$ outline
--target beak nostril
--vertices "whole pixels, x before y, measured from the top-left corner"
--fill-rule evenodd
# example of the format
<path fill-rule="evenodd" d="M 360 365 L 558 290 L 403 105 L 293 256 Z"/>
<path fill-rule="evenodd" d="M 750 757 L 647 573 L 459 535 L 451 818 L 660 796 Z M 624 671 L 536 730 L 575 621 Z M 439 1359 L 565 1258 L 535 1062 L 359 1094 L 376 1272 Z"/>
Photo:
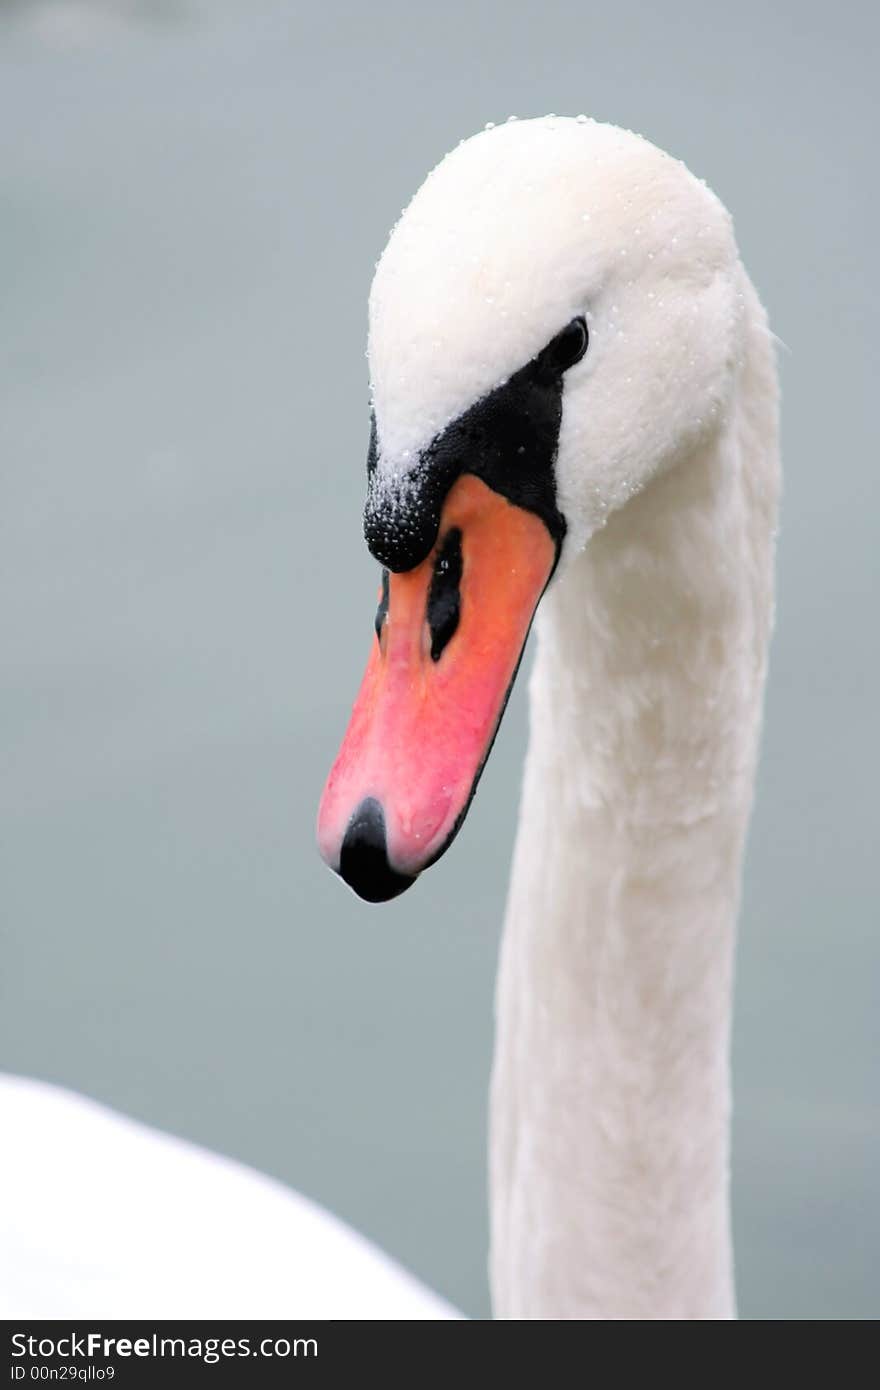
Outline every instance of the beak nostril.
<path fill-rule="evenodd" d="M 463 568 L 463 561 L 461 544 L 462 534 L 458 527 L 453 527 L 447 532 L 437 556 L 427 601 L 427 619 L 431 635 L 431 657 L 436 662 L 456 631 L 460 618 L 460 586 Z"/>
<path fill-rule="evenodd" d="M 375 618 L 375 630 L 381 645 L 382 630 L 387 616 L 389 603 L 389 570 L 383 566 L 381 584 L 382 582 L 381 595 Z"/>

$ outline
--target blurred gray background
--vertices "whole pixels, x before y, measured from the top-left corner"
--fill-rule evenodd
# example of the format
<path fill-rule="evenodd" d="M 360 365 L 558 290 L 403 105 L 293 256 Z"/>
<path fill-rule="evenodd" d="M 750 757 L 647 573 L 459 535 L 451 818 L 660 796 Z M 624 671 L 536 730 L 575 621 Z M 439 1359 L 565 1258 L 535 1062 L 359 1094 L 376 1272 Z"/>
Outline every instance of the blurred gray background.
<path fill-rule="evenodd" d="M 484 1135 L 494 973 L 525 736 L 522 680 L 463 836 L 420 888 L 383 910 L 366 910 L 321 867 L 312 843 L 315 806 L 369 649 L 377 577 L 359 533 L 368 427 L 364 348 L 367 287 L 390 225 L 432 164 L 461 137 L 505 116 L 582 111 L 641 131 L 704 175 L 734 212 L 742 253 L 783 343 L 785 490 L 779 601 L 762 766 L 741 923 L 735 1049 L 735 1219 L 741 1312 L 745 1318 L 866 1318 L 878 1314 L 877 933 L 877 445 L 867 391 L 876 395 L 876 6 L 841 3 L 525 3 L 450 0 L 446 3 L 45 3 L 0 5 L 0 347 L 2 391 L 2 919 L 1 1067 L 55 1080 L 268 1171 L 329 1205 L 473 1316 L 487 1314 Z"/>

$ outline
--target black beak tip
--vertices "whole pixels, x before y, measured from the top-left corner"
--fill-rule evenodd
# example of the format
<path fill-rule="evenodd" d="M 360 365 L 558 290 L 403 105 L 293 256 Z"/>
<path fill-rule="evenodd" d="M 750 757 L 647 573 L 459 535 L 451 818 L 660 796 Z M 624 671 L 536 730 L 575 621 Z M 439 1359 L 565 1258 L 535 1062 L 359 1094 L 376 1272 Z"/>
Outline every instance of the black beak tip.
<path fill-rule="evenodd" d="M 386 902 L 400 895 L 415 882 L 415 877 L 399 873 L 393 869 L 388 860 L 384 817 L 381 805 L 373 798 L 367 798 L 358 807 L 351 818 L 340 850 L 339 874 L 358 896 L 371 903 Z"/>

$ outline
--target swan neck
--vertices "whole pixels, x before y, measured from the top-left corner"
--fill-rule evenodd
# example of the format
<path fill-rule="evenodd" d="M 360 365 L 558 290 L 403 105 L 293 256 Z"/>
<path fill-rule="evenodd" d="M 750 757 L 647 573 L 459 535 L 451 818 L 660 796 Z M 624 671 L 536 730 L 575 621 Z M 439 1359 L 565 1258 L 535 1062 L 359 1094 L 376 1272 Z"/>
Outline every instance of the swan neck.
<path fill-rule="evenodd" d="M 498 980 L 496 1048 L 491 1098 L 492 1288 L 496 1316 L 519 1318 L 727 1318 L 735 1315 L 729 1208 L 729 1056 L 733 944 L 743 843 L 750 809 L 771 609 L 776 462 L 772 391 L 763 420 L 740 417 L 620 510 L 547 594 L 538 625 L 538 648 L 530 685 L 530 741 Z M 751 449 L 757 425 L 765 447 Z"/>

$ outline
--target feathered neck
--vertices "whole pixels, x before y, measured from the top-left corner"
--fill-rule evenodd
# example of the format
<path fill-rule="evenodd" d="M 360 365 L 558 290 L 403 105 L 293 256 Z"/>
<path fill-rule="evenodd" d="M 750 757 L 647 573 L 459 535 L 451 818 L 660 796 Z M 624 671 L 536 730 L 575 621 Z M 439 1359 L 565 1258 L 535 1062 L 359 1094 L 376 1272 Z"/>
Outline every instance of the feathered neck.
<path fill-rule="evenodd" d="M 620 509 L 546 597 L 538 621 L 538 649 L 531 681 L 531 734 L 497 990 L 497 1036 L 491 1100 L 492 1286 L 496 1316 L 517 1318 L 690 1319 L 735 1316 L 729 1212 L 729 1051 L 733 943 L 743 845 L 751 801 L 773 593 L 773 550 L 778 482 L 775 371 L 763 312 L 749 286 L 748 333 L 731 408 L 710 439 Z"/>

